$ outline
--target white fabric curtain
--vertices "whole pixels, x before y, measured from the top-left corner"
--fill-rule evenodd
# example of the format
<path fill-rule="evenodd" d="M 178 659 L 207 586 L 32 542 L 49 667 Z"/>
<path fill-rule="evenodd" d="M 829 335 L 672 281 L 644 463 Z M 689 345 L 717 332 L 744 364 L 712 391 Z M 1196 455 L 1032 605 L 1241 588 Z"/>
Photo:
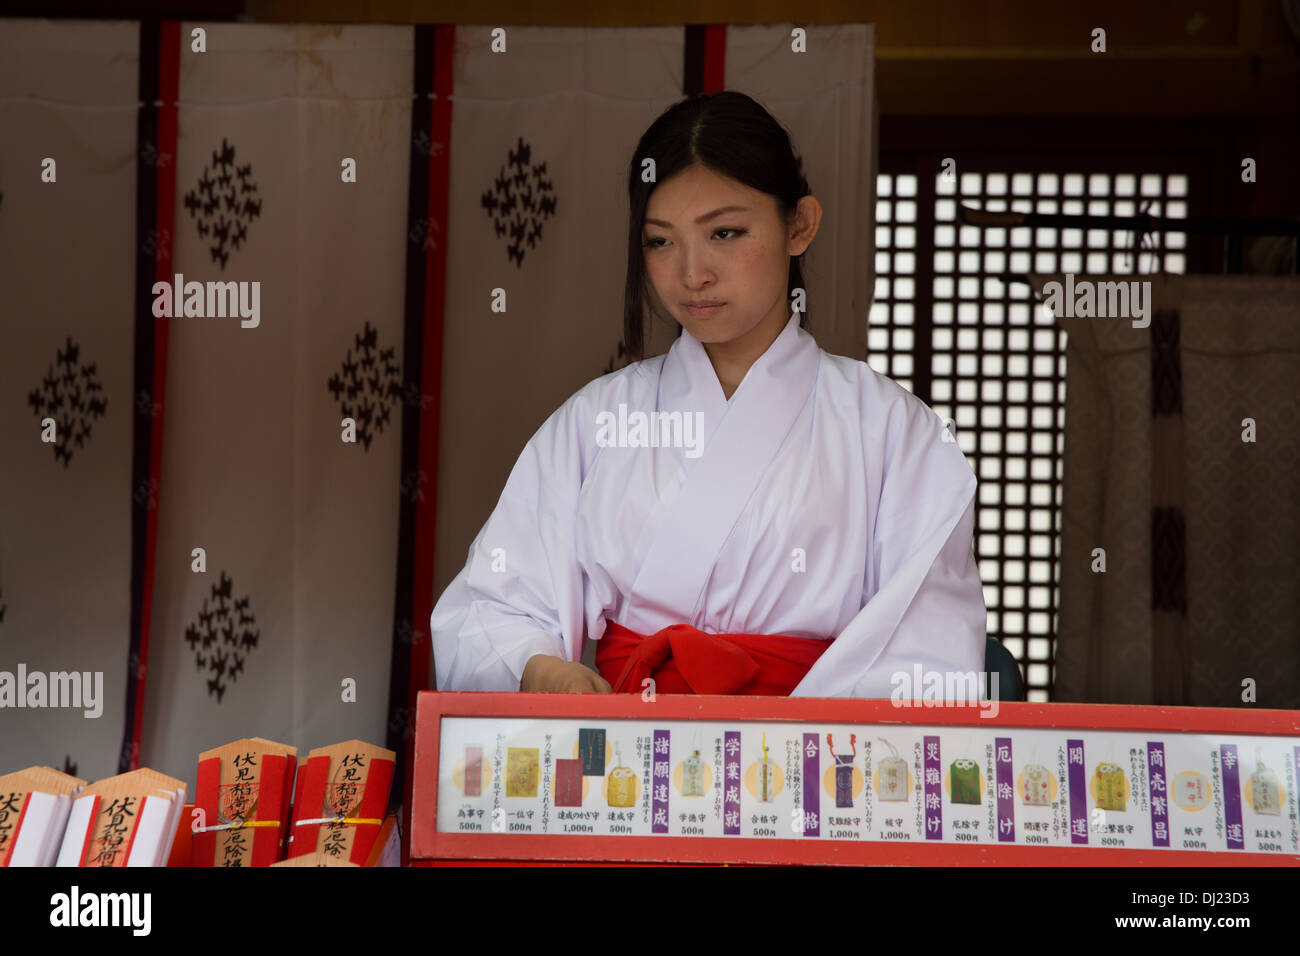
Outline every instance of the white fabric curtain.
<path fill-rule="evenodd" d="M 84 708 L 0 709 L 0 774 L 38 763 L 71 768 L 84 779 L 116 774 L 123 737 L 130 635 L 134 325 L 135 213 L 139 24 L 6 20 L 0 32 L 0 280 L 4 303 L 0 308 L 0 505 L 0 672 L 89 672 L 101 687 L 98 716 L 86 718 Z M 56 422 L 51 444 L 41 440 L 46 418 Z"/>
<path fill-rule="evenodd" d="M 247 329 L 235 318 L 175 318 L 171 323 L 154 621 L 142 760 L 150 766 L 192 781 L 199 751 L 245 736 L 262 736 L 308 749 L 350 738 L 385 743 L 397 546 L 402 404 L 390 392 L 401 380 L 413 46 L 411 27 L 338 27 L 205 24 L 208 53 L 180 58 L 175 270 L 189 281 L 260 281 L 260 324 Z M 342 418 L 356 420 L 356 443 L 343 442 Z M 192 550 L 205 549 L 206 573 L 194 572 Z M 356 182 L 342 179 L 347 159 L 356 160 Z M 354 681 L 355 702 L 343 699 L 347 679 Z M 180 29 L 186 50 L 194 23 Z M 210 212 L 206 204 L 215 192 L 221 204 Z"/>
<path fill-rule="evenodd" d="M 1056 700 L 1238 707 L 1253 684 L 1256 707 L 1300 707 L 1300 351 L 1300 279 L 1290 276 L 1087 276 L 1088 281 L 1151 281 L 1151 326 L 1136 329 L 1128 318 L 1057 318 L 1068 334 L 1060 614 L 1056 652 Z M 1094 549 L 1105 549 L 1105 572 L 1099 571 Z M 1062 276 L 1042 276 L 1035 282 L 1062 281 Z"/>

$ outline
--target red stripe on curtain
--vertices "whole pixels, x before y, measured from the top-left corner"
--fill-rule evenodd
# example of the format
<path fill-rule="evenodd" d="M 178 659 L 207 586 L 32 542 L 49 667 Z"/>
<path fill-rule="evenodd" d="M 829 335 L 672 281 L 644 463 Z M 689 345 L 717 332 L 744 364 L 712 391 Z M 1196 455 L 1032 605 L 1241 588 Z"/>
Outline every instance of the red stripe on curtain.
<path fill-rule="evenodd" d="M 725 80 L 726 24 L 712 24 L 705 27 L 704 58 L 702 76 L 702 93 L 716 93 L 725 89 Z"/>
<path fill-rule="evenodd" d="M 154 273 L 157 281 L 171 282 L 175 221 L 176 164 L 178 130 L 177 107 L 181 37 L 180 21 L 163 21 L 160 28 L 157 151 L 159 157 L 172 157 L 172 162 L 159 161 L 155 167 L 155 188 Z M 159 508 L 156 504 L 147 511 L 144 568 L 138 663 L 130 677 L 136 684 L 129 770 L 138 768 L 144 715 L 147 669 L 151 631 Z M 161 472 L 169 318 L 154 318 L 154 367 L 152 399 L 157 410 L 152 419 L 150 446 L 149 476 L 156 502 L 161 501 Z M 142 104 L 141 109 L 155 108 L 155 104 Z"/>
<path fill-rule="evenodd" d="M 407 688 L 408 731 L 404 741 L 402 863 L 409 864 L 411 790 L 414 777 L 414 728 L 418 692 L 427 689 L 431 650 L 431 635 L 423 629 L 430 619 L 434 604 L 434 566 L 438 496 L 438 474 L 445 307 L 452 107 L 455 25 L 434 25 L 431 121 L 430 138 L 435 147 L 429 150 L 427 215 L 430 235 L 439 235 L 439 241 L 425 244 L 421 394 L 433 397 L 427 408 L 420 402 L 418 468 L 428 478 L 429 494 L 416 498 L 415 534 L 411 604 L 412 635 Z"/>

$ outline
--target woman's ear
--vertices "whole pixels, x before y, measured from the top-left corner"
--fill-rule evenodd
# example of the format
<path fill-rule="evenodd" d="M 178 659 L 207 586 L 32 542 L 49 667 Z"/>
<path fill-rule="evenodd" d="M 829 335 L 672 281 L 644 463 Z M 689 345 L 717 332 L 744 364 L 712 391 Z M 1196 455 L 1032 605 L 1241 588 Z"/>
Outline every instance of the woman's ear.
<path fill-rule="evenodd" d="M 788 255 L 795 256 L 803 254 L 810 245 L 818 230 L 822 215 L 822 206 L 816 198 L 810 195 L 800 198 L 794 214 L 788 245 Z"/>

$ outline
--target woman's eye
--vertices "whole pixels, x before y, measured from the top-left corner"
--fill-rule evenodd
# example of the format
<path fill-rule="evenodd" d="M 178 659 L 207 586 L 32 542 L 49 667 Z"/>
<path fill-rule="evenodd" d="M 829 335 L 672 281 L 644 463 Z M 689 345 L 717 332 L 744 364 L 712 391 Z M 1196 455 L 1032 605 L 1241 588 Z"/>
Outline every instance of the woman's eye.
<path fill-rule="evenodd" d="M 653 237 L 643 241 L 643 248 L 661 248 L 663 247 L 655 244 L 666 241 L 661 237 Z M 728 233 L 732 234 L 729 238 L 744 234 L 746 230 L 740 229 L 724 228 L 720 228 L 714 231 L 715 236 L 721 233 Z"/>

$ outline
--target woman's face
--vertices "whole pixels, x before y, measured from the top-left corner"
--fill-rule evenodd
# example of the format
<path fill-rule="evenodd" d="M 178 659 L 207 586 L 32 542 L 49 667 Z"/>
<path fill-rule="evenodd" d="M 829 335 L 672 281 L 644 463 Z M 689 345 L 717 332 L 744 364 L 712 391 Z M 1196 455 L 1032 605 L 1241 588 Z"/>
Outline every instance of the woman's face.
<path fill-rule="evenodd" d="M 662 308 L 703 344 L 742 342 L 753 333 L 756 339 L 783 327 L 792 313 L 786 294 L 790 256 L 801 254 L 811 241 L 821 209 L 810 196 L 801 201 L 794 223 L 788 226 L 781 218 L 775 198 L 696 164 L 660 183 L 650 196 L 642 238 L 646 274 Z M 724 303 L 716 308 L 692 310 L 689 304 L 699 301 Z"/>

